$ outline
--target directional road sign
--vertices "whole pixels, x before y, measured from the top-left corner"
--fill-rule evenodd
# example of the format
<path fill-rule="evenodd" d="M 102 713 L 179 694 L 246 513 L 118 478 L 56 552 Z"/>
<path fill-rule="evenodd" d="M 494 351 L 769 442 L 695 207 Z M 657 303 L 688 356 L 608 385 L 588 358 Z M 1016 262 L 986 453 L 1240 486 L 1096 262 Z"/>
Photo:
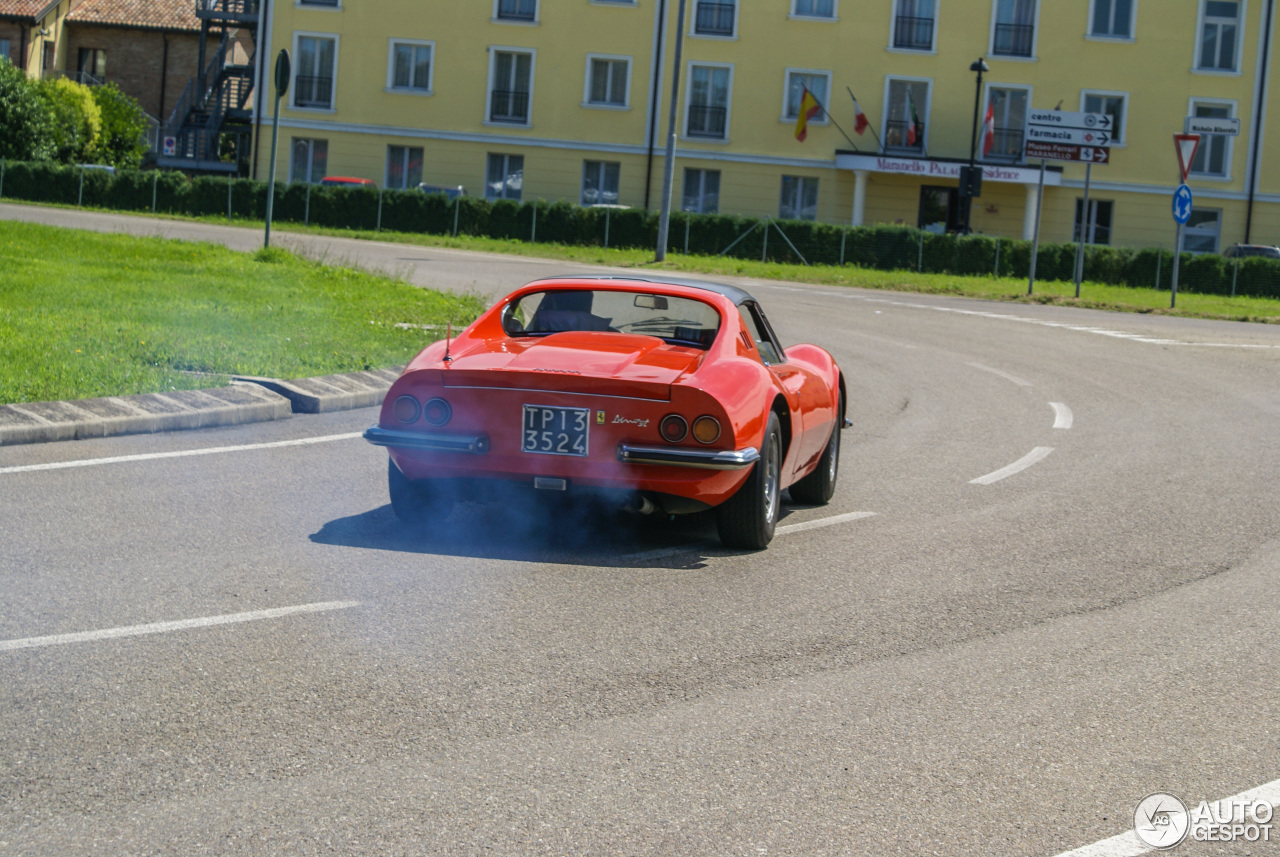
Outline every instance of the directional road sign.
<path fill-rule="evenodd" d="M 1095 147 L 1108 147 L 1112 141 L 1112 137 L 1109 131 L 1084 128 L 1072 128 L 1057 126 L 1047 126 L 1028 124 L 1026 131 L 1026 141 L 1031 142 L 1056 143 L 1066 145 L 1075 145 Z"/>
<path fill-rule="evenodd" d="M 1181 184 L 1173 194 L 1172 209 L 1174 219 L 1180 225 L 1185 225 L 1188 221 L 1192 211 L 1193 199 L 1191 189 L 1185 184 Z"/>
<path fill-rule="evenodd" d="M 1026 140 L 1024 158 L 1038 158 L 1052 160 L 1075 161 L 1103 164 L 1109 163 L 1109 149 L 1105 147 L 1089 147 L 1077 145 L 1067 145 L 1055 143 L 1048 143 Z"/>
<path fill-rule="evenodd" d="M 1240 118 L 1209 117 L 1185 117 L 1185 134 L 1206 135 L 1239 136 L 1240 131 Z"/>

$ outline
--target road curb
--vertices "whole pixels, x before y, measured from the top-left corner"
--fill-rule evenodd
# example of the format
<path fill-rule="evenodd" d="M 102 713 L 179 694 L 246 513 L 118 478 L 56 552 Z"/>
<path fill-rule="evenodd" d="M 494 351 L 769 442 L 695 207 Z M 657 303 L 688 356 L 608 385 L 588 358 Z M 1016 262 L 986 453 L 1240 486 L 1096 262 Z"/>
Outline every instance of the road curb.
<path fill-rule="evenodd" d="M 236 376 L 228 387 L 63 401 L 35 402 L 0 405 L 0 447 L 25 444 L 214 427 L 286 419 L 297 413 L 312 414 L 379 405 L 399 372 L 393 368 L 290 380 Z"/>

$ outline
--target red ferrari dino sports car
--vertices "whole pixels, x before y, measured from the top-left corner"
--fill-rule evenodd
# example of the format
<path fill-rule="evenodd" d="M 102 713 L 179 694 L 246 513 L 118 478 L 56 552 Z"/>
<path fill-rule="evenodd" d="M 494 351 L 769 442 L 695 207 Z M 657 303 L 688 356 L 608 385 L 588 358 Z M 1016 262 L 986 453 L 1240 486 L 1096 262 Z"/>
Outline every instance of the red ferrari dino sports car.
<path fill-rule="evenodd" d="M 801 504 L 826 504 L 835 489 L 846 398 L 843 376 L 830 354 L 814 344 L 783 349 L 755 298 L 739 288 L 711 283 L 623 277 L 569 277 L 536 281 L 506 296 L 456 337 L 427 346 L 406 368 L 385 397 L 378 424 L 364 432 L 368 442 L 389 448 L 389 487 L 393 510 L 402 520 L 424 523 L 454 499 L 515 490 L 585 493 L 644 513 L 683 514 L 715 508 L 721 541 L 733 548 L 762 549 L 773 538 L 783 489 Z"/>

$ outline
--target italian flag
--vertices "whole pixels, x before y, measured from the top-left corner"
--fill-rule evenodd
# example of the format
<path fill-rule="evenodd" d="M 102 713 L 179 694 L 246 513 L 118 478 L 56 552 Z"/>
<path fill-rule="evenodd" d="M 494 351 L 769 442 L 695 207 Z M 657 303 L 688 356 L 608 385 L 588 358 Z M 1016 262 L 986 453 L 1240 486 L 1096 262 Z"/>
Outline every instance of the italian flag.
<path fill-rule="evenodd" d="M 907 104 L 909 117 L 909 121 L 906 133 L 906 141 L 908 146 L 914 146 L 917 144 L 919 119 L 911 94 L 909 87 L 907 90 Z"/>

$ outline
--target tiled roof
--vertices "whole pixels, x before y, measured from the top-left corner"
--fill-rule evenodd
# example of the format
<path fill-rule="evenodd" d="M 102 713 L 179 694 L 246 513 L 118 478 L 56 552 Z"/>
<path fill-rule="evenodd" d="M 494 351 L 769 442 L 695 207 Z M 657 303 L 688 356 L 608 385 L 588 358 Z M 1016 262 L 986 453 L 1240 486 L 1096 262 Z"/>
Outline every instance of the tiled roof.
<path fill-rule="evenodd" d="M 122 26 L 142 29 L 198 31 L 201 24 L 195 13 L 195 0 L 85 0 L 67 17 L 70 22 Z M 1 4 L 15 0 L 0 0 Z"/>
<path fill-rule="evenodd" d="M 0 0 L 0 17 L 17 17 L 32 18 L 48 4 L 48 0 Z"/>

